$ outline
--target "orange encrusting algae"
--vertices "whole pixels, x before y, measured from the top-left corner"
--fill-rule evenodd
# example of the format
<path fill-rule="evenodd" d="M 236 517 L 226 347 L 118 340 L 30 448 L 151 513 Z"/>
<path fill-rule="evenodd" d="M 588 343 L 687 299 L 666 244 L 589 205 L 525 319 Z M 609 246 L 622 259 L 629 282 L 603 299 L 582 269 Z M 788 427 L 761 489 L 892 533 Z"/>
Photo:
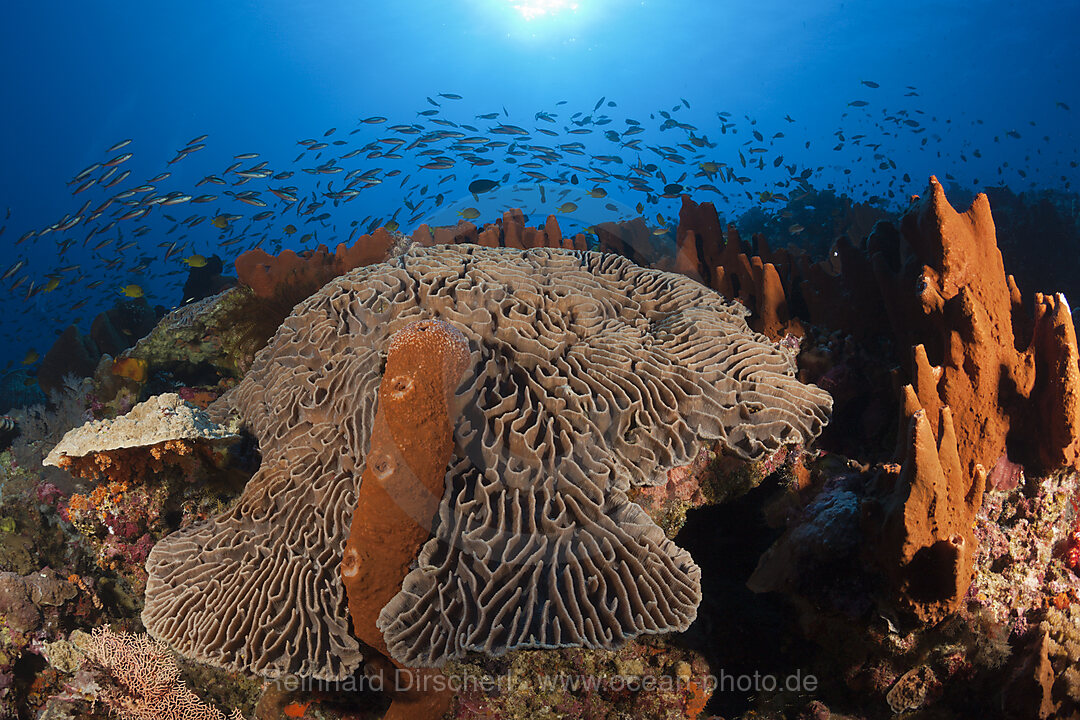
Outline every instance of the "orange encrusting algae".
<path fill-rule="evenodd" d="M 454 448 L 451 400 L 471 357 L 465 337 L 450 324 L 437 320 L 425 320 L 411 324 L 391 339 L 366 465 L 341 566 L 354 632 L 361 641 L 388 659 L 389 655 L 381 630 L 375 624 L 381 610 L 398 591 L 423 543 L 429 538 L 432 521 L 444 491 L 444 476 Z M 399 687 L 386 718 L 437 718 L 449 707 L 450 692 L 412 692 Z M 437 670 L 411 670 L 414 675 L 439 675 Z"/>

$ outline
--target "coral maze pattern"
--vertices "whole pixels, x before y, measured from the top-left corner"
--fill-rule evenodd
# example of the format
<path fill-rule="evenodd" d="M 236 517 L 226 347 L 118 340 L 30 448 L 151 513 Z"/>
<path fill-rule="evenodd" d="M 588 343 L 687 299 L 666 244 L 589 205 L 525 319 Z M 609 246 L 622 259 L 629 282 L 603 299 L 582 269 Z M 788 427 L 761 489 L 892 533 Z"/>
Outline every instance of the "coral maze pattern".
<path fill-rule="evenodd" d="M 693 461 L 700 442 L 720 441 L 738 457 L 757 458 L 786 444 L 810 442 L 821 431 L 831 407 L 828 393 L 796 381 L 793 357 L 747 327 L 743 308 L 684 276 L 639 267 L 624 258 L 581 251 L 442 246 L 413 249 L 391 262 L 360 268 L 332 282 L 294 310 L 237 389 L 210 408 L 213 415 L 237 408 L 264 450 L 263 463 L 232 510 L 204 525 L 175 533 L 157 545 L 151 555 L 144 622 L 150 632 L 197 660 L 271 676 L 292 672 L 327 679 L 345 677 L 362 659 L 349 629 L 339 567 L 375 415 L 375 400 L 388 338 L 414 320 L 440 318 L 463 329 L 474 357 L 456 396 L 462 414 L 434 533 L 400 592 L 380 618 L 394 659 L 431 666 L 473 648 L 498 653 L 517 647 L 577 644 L 611 648 L 634 634 L 687 628 L 700 599 L 699 569 L 625 494 L 631 485 L 662 483 L 666 469 Z"/>

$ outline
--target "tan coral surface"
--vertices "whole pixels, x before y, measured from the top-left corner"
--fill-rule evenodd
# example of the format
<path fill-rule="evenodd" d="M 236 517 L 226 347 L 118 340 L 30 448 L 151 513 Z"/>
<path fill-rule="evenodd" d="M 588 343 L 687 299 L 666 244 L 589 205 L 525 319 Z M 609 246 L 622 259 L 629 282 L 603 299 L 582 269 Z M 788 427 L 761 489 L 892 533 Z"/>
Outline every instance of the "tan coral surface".
<path fill-rule="evenodd" d="M 136 447 L 144 447 L 172 440 L 223 440 L 237 437 L 236 433 L 211 421 L 201 409 L 183 400 L 175 393 L 165 393 L 151 398 L 135 406 L 126 414 L 117 418 L 89 422 L 68 432 L 43 461 L 44 465 L 60 466 L 61 456 L 80 457 L 93 453 Z"/>
<path fill-rule="evenodd" d="M 617 625 L 659 633 L 656 616 L 684 626 L 687 616 L 668 609 L 696 604 L 694 581 L 658 588 L 651 573 L 637 578 L 631 558 L 644 546 L 677 576 L 689 577 L 688 559 L 624 494 L 631 485 L 663 483 L 667 469 L 692 461 L 701 442 L 721 441 L 734 455 L 754 459 L 785 444 L 810 442 L 820 433 L 831 409 L 828 393 L 796 381 L 793 357 L 747 327 L 744 309 L 683 276 L 639 267 L 619 256 L 554 249 L 517 250 L 463 245 L 414 248 L 390 262 L 360 268 L 336 280 L 296 307 L 238 387 L 210 410 L 213 416 L 236 408 L 261 444 L 262 464 L 233 509 L 208 523 L 167 537 L 151 552 L 144 622 L 150 632 L 196 660 L 271 676 L 293 673 L 329 679 L 347 676 L 362 658 L 351 634 L 339 569 L 375 416 L 376 395 L 389 338 L 414 320 L 440 318 L 463 329 L 473 358 L 455 398 L 462 416 L 455 429 L 455 450 L 433 532 L 397 606 L 405 625 L 392 627 L 395 645 L 409 661 L 435 663 L 473 647 L 495 652 L 517 643 L 618 642 Z M 515 613 L 524 601 L 551 602 L 548 636 L 529 638 L 532 626 Z M 608 608 L 588 605 L 618 584 L 629 594 Z M 445 604 L 420 612 L 414 602 L 433 600 L 434 588 L 446 588 Z M 483 622 L 501 633 L 482 644 L 469 625 Z M 551 592 L 562 587 L 575 589 L 562 607 Z M 503 565 L 528 560 L 529 573 Z M 543 553 L 529 546 L 543 539 Z"/>

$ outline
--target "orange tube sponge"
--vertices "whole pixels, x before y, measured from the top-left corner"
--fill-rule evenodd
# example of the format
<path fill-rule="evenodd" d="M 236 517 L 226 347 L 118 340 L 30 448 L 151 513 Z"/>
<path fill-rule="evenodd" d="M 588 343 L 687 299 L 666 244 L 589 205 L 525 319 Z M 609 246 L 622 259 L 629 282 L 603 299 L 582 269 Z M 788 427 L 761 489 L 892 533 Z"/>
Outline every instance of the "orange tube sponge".
<path fill-rule="evenodd" d="M 341 566 L 354 632 L 360 640 L 383 655 L 390 657 L 382 633 L 375 624 L 381 610 L 396 594 L 424 542 L 430 537 L 432 521 L 444 491 L 444 476 L 454 451 L 452 398 L 471 357 L 465 337 L 451 325 L 439 320 L 424 320 L 409 325 L 391 339 L 366 465 Z M 398 695 L 387 718 L 404 711 L 409 717 L 440 716 L 450 699 L 449 693 L 413 695 Z"/>

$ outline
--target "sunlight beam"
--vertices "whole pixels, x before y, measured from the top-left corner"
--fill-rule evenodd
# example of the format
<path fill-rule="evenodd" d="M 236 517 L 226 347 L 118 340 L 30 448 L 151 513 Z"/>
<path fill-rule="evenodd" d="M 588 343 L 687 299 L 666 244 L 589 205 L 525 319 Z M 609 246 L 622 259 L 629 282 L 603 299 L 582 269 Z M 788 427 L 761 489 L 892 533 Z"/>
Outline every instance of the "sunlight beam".
<path fill-rule="evenodd" d="M 517 10 L 526 21 L 531 21 L 535 19 L 553 16 L 563 11 L 577 11 L 579 3 L 572 0 L 507 0 Z"/>

